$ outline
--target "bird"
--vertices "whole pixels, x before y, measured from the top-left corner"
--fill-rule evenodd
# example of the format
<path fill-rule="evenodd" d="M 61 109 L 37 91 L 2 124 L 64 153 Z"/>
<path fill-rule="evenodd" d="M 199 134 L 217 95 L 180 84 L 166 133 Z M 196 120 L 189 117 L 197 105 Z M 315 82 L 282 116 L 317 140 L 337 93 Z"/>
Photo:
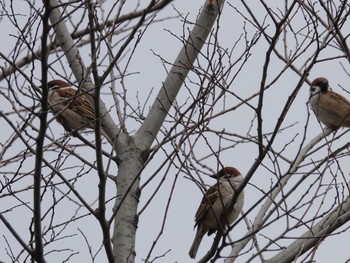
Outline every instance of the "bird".
<path fill-rule="evenodd" d="M 189 252 L 189 256 L 194 259 L 195 258 L 203 236 L 207 233 L 209 237 L 212 234 L 217 231 L 224 232 L 225 227 L 233 223 L 237 218 L 242 210 L 244 201 L 244 194 L 243 190 L 239 195 L 234 205 L 230 203 L 238 187 L 244 178 L 237 169 L 233 167 L 223 167 L 220 171 L 210 177 L 216 178 L 218 182 L 207 190 L 195 215 L 195 227 L 197 227 L 197 231 L 193 242 Z"/>
<path fill-rule="evenodd" d="M 78 130 L 91 129 L 95 130 L 95 112 L 94 105 L 92 99 L 88 97 L 89 95 L 80 92 L 76 89 L 72 88 L 68 82 L 59 79 L 55 79 L 48 82 L 47 85 L 49 90 L 48 93 L 48 103 L 56 119 L 64 128 L 68 132 L 72 133 L 73 136 L 76 136 Z M 104 137 L 113 145 L 113 140 L 109 137 L 105 130 L 101 124 L 101 132 Z"/>
<path fill-rule="evenodd" d="M 327 127 L 331 129 L 337 129 L 341 127 L 350 127 L 350 102 L 346 98 L 339 94 L 335 92 L 330 90 L 328 80 L 323 77 L 318 77 L 311 83 L 310 90 L 310 94 L 309 103 L 311 108 L 315 114 L 318 120 L 324 124 Z"/>

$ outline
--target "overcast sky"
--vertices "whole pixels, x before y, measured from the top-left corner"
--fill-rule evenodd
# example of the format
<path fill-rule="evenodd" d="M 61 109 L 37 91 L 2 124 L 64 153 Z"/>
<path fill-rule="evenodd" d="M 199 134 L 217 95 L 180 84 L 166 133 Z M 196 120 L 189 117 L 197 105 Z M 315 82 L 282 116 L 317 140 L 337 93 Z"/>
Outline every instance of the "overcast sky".
<path fill-rule="evenodd" d="M 173 169 L 174 176 L 168 176 L 156 197 L 141 216 L 139 222 L 136 247 L 137 257 L 136 262 L 141 262 L 147 255 L 153 242 L 161 231 L 165 210 L 171 189 L 175 185 L 171 203 L 162 234 L 152 253 L 151 259 L 158 256 L 165 255 L 154 262 L 196 262 L 189 259 L 188 252 L 194 237 L 194 215 L 202 197 L 200 189 L 181 172 L 176 178 L 177 171 Z M 166 77 L 166 71 L 157 55 L 170 62 L 174 61 L 181 47 L 181 42 L 174 36 L 182 36 L 183 32 L 192 28 L 187 23 L 184 28 L 182 18 L 174 18 L 151 25 L 142 38 L 128 70 L 137 73 L 127 77 L 125 82 L 130 100 L 138 94 L 142 103 L 147 99 L 149 93 L 153 87 L 152 100 Z M 305 83 L 285 120 L 283 127 L 295 125 L 285 131 L 283 135 L 276 140 L 274 148 L 277 152 L 283 149 L 287 142 L 295 141 L 288 146 L 285 152 L 286 156 L 292 158 L 300 145 L 309 112 L 307 105 L 309 86 Z M 288 97 L 301 77 L 291 71 L 287 71 L 277 84 L 278 88 L 266 92 L 263 112 L 265 132 L 271 132 Z M 262 64 L 266 54 L 267 45 L 265 41 L 260 41 L 252 51 L 252 57 L 235 81 L 235 87 L 229 88 L 236 92 L 238 96 L 244 98 L 258 91 L 262 74 Z M 228 49 L 232 48 L 243 32 L 243 19 L 226 3 L 220 22 L 219 41 L 221 46 Z M 256 144 L 242 144 L 230 150 L 225 151 L 220 157 L 221 162 L 228 166 L 234 166 L 240 170 L 243 175 L 249 170 L 257 155 Z M 337 262 L 345 262 L 349 257 L 345 240 L 349 240 L 349 230 L 344 234 L 328 238 L 321 246 L 315 258 L 319 263 L 334 262 L 334 254 Z M 310 81 L 319 76 L 327 77 L 333 89 L 350 98 L 340 87 L 347 88 L 349 80 L 338 61 L 330 61 L 316 65 L 309 76 Z M 238 134 L 246 134 L 249 130 L 254 113 L 246 107 L 216 122 L 217 127 L 211 127 L 219 130 L 224 128 Z M 252 178 L 254 186 L 248 185 L 245 191 L 245 211 L 256 202 L 261 193 L 256 187 L 268 191 L 275 177 L 262 166 Z M 190 21 L 194 22 L 203 1 L 176 0 L 159 14 L 157 18 L 175 17 L 179 12 Z M 101 232 L 97 222 L 82 219 L 80 225 L 72 224 L 69 228 L 79 228 L 86 234 L 95 249 L 100 242 Z M 71 242 L 70 248 L 83 252 L 74 256 L 71 262 L 89 262 L 86 245 L 81 235 L 62 242 Z M 7 41 L 0 41 L 0 51 L 6 55 L 13 47 L 16 39 L 9 34 L 16 34 L 6 19 L 1 20 L 3 34 Z M 76 186 L 85 195 L 97 192 L 98 177 L 90 176 Z M 162 178 L 158 175 L 141 193 L 140 210 L 155 190 Z M 321 127 L 312 113 L 306 135 L 306 142 L 321 132 Z M 148 179 L 150 174 L 159 166 L 164 154 L 160 151 L 142 174 L 142 182 Z M 270 64 L 268 84 L 286 65 L 277 60 Z M 230 233 L 233 240 L 240 239 L 246 232 L 246 227 L 243 221 Z M 198 260 L 210 246 L 213 237 L 205 237 L 197 255 Z M 8 263 L 8 258 L 4 252 L 6 245 L 4 238 L 0 238 L 0 259 Z M 178 100 L 179 106 L 188 99 L 188 93 L 181 90 Z M 265 16 L 264 10 L 257 4 L 251 7 L 261 18 Z M 272 236 L 278 233 L 279 225 L 274 228 L 269 227 L 263 234 Z M 196 149 L 198 156 L 206 156 L 210 151 L 205 146 Z M 0 212 L 10 207 L 6 199 L 0 199 Z M 54 132 L 58 135 L 64 133 L 63 128 L 53 122 Z M 207 166 L 216 169 L 217 165 L 215 158 L 208 158 Z M 131 132 L 138 128 L 137 123 L 130 120 L 127 129 Z M 334 149 L 345 143 L 349 135 L 345 135 L 345 140 L 336 141 Z M 349 168 L 344 167 L 344 182 L 349 180 Z M 249 221 L 253 221 L 259 207 L 247 216 Z M 65 207 L 61 207 L 55 212 L 65 218 Z M 248 255 L 244 255 L 236 262 L 244 262 L 252 255 L 250 251 Z M 17 227 L 21 227 L 21 213 L 15 217 Z M 208 177 L 202 177 L 209 186 L 216 182 Z M 246 24 L 250 37 L 254 34 L 253 27 Z M 104 262 L 104 252 L 101 252 L 96 262 Z M 218 147 L 218 139 L 212 138 L 211 142 L 214 148 Z M 87 157 L 94 153 L 91 149 L 80 154 Z M 4 226 L 0 223 L 0 233 L 8 233 Z M 288 164 L 281 164 L 282 173 L 286 172 Z M 113 184 L 109 188 L 109 196 L 113 196 Z M 96 200 L 96 195 L 92 194 L 90 202 Z M 243 47 L 237 44 L 237 54 Z M 6 87 L 7 83 L 1 82 L 1 88 Z M 324 183 L 330 182 L 330 178 L 325 178 Z M 151 99 L 145 108 L 151 106 Z M 137 105 L 136 98 L 131 104 Z M 14 246 L 18 245 L 15 241 L 11 241 Z M 324 156 L 325 152 L 321 151 L 320 156 Z M 302 190 L 309 185 L 302 185 Z M 258 258 L 253 262 L 261 262 Z M 47 262 L 55 262 L 54 258 Z M 68 63 L 65 70 L 69 71 Z M 295 233 L 302 234 L 304 230 Z M 291 240 L 286 240 L 286 246 Z M 228 248 L 222 254 L 228 253 Z M 244 11 L 243 7 L 237 4 Z"/>

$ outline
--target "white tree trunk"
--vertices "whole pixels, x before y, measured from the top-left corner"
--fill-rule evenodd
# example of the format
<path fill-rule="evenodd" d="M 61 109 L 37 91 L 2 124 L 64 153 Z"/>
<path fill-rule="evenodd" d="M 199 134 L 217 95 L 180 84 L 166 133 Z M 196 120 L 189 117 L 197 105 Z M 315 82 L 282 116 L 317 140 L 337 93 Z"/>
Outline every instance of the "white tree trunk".
<path fill-rule="evenodd" d="M 113 237 L 113 248 L 115 255 L 115 263 L 134 262 L 135 256 L 135 240 L 137 225 L 137 216 L 139 177 L 143 164 L 146 159 L 147 154 L 181 87 L 188 73 L 192 67 L 214 24 L 224 2 L 223 0 L 217 1 L 207 1 L 200 14 L 192 31 L 175 61 L 154 102 L 144 122 L 133 138 L 135 139 L 130 138 L 127 151 L 118 151 L 119 163 L 119 169 L 117 181 L 117 197 L 115 209 L 119 208 L 115 218 L 115 227 Z"/>

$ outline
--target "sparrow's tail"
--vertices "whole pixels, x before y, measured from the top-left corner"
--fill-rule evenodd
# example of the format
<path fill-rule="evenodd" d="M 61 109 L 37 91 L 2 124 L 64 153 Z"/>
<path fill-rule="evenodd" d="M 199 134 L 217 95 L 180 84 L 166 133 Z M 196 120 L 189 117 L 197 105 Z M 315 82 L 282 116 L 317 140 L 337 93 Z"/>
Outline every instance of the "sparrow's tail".
<path fill-rule="evenodd" d="M 194 259 L 195 258 L 199 247 L 201 242 L 204 235 L 203 231 L 200 231 L 200 229 L 197 229 L 197 232 L 191 247 L 189 251 L 189 256 Z"/>

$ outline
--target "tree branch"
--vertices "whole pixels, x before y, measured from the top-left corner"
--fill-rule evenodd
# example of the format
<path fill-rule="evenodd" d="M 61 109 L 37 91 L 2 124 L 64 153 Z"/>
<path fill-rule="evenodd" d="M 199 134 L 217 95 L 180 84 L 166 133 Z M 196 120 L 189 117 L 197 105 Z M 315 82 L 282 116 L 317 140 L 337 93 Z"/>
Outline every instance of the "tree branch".
<path fill-rule="evenodd" d="M 308 231 L 298 238 L 291 244 L 286 247 L 286 249 L 279 253 L 275 256 L 270 259 L 265 261 L 265 263 L 281 263 L 292 262 L 304 253 L 321 241 L 326 238 L 329 234 L 333 232 L 345 224 L 349 222 L 350 218 L 350 197 L 347 197 L 347 199 L 326 216 L 324 218 Z"/>
<path fill-rule="evenodd" d="M 278 186 L 271 193 L 264 203 L 254 221 L 250 230 L 246 234 L 242 241 L 235 243 L 230 254 L 228 259 L 225 260 L 225 263 L 229 263 L 233 262 L 239 253 L 254 236 L 253 234 L 257 231 L 256 230 L 261 228 L 261 227 L 268 218 L 267 215 L 268 210 L 275 201 L 276 196 L 278 195 L 289 180 L 295 174 L 299 167 L 301 163 L 305 158 L 310 150 L 319 142 L 332 132 L 331 128 L 323 131 L 317 136 L 313 139 L 305 146 L 303 148 L 300 152 L 296 160 L 287 175 L 282 178 L 278 184 Z"/>
<path fill-rule="evenodd" d="M 61 45 L 62 50 L 63 50 L 71 68 L 74 75 L 79 85 L 79 87 L 88 92 L 93 96 L 94 89 L 95 87 L 90 77 L 82 58 L 79 53 L 78 49 L 74 43 L 65 23 L 62 19 L 62 15 L 59 9 L 59 5 L 57 0 L 50 0 L 50 5 L 53 9 L 50 15 L 50 19 L 52 24 L 55 29 L 56 36 Z M 102 125 L 105 127 L 105 131 L 109 133 L 109 138 L 116 138 L 116 136 L 122 134 L 113 121 L 106 108 L 104 103 L 100 100 L 99 106 L 100 116 L 104 116 L 101 120 Z"/>
<path fill-rule="evenodd" d="M 193 66 L 194 61 L 197 59 L 198 55 L 206 40 L 224 4 L 224 0 L 219 0 L 215 1 L 207 1 L 202 10 L 188 38 L 175 61 L 166 79 L 162 85 L 156 99 L 153 104 L 145 120 L 135 135 L 135 139 L 140 147 L 145 150 L 150 148 L 174 101 L 189 72 Z"/>

